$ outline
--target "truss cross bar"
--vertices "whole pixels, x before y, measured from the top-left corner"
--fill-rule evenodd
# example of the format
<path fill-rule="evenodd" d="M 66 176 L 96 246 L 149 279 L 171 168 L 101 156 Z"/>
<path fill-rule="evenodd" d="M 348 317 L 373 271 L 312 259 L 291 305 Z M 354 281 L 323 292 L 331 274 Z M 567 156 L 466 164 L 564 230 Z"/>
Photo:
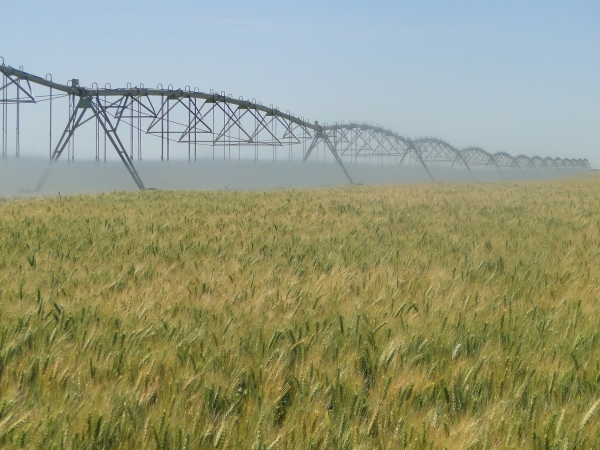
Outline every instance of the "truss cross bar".
<path fill-rule="evenodd" d="M 252 139 L 251 136 L 245 129 L 240 121 L 241 119 L 248 111 L 246 108 L 245 112 L 239 116 L 239 119 L 236 115 L 234 110 L 227 104 L 228 113 L 219 103 L 219 107 L 227 118 L 227 120 L 223 128 L 219 133 L 215 139 L 214 137 L 214 142 L 217 142 L 226 135 L 227 132 L 231 131 L 232 128 L 236 126 L 247 136 L 249 140 Z"/>

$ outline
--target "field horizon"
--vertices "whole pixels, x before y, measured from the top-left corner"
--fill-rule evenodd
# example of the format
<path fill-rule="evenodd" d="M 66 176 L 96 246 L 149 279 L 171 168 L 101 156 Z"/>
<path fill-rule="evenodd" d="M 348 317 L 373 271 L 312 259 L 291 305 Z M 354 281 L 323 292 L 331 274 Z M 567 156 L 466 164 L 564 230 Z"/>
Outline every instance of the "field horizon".
<path fill-rule="evenodd" d="M 314 160 L 304 163 L 297 161 L 239 160 L 208 159 L 204 158 L 190 163 L 186 160 L 159 161 L 155 160 L 135 161 L 135 165 L 146 187 L 164 190 L 237 190 L 301 189 L 313 187 L 349 186 L 349 181 L 330 155 L 326 162 Z M 0 164 L 0 197 L 21 197 L 71 195 L 125 191 L 134 191 L 138 189 L 121 161 L 110 160 L 106 162 L 80 159 L 73 161 L 62 160 L 52 164 L 41 158 L 24 158 L 16 159 L 4 159 Z M 474 182 L 517 181 L 566 178 L 582 174 L 581 169 L 573 168 L 513 169 L 473 168 L 471 173 L 463 168 L 430 165 L 429 169 L 437 182 Z M 365 185 L 388 185 L 430 183 L 431 179 L 422 166 L 413 160 L 403 165 L 352 164 L 346 161 L 346 167 L 355 182 Z M 42 176 L 50 168 L 48 178 L 39 193 L 34 191 Z"/>

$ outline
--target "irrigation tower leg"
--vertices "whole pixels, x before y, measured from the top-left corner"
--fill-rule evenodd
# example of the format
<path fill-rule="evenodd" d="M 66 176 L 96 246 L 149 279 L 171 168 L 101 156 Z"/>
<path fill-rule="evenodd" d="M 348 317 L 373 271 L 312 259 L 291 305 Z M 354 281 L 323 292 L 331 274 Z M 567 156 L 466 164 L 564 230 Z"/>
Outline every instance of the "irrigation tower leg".
<path fill-rule="evenodd" d="M 417 157 L 427 172 L 431 179 L 431 180 L 435 182 L 434 178 L 430 172 L 421 155 L 420 152 L 412 142 L 410 146 L 413 152 Z"/>
<path fill-rule="evenodd" d="M 95 118 L 98 122 L 104 131 L 106 136 L 113 146 L 136 184 L 141 191 L 146 189 L 117 133 L 117 128 L 113 124 L 110 119 L 106 109 L 101 103 L 98 98 L 81 98 L 79 102 L 71 115 L 68 123 L 52 155 L 51 162 L 57 162 L 66 147 L 72 139 L 76 129 L 91 120 Z M 43 186 L 51 170 L 47 169 L 36 187 L 36 191 L 39 191 Z M 84 120 L 84 117 L 87 111 L 91 111 L 93 115 Z"/>
<path fill-rule="evenodd" d="M 111 123 L 106 110 L 100 103 L 98 99 L 94 101 L 90 101 L 90 107 L 98 120 L 105 133 L 120 157 L 134 181 L 140 190 L 145 190 L 145 187 L 130 158 L 117 133 L 116 127 Z"/>
<path fill-rule="evenodd" d="M 320 141 L 323 141 L 329 149 L 335 158 L 338 164 L 342 169 L 350 183 L 354 185 L 354 183 L 352 179 L 347 171 L 336 150 L 327 136 L 321 132 L 317 132 L 311 144 L 304 157 L 303 161 L 306 162 L 311 153 Z"/>
<path fill-rule="evenodd" d="M 316 135 L 315 137 L 311 143 L 311 144 L 308 149 L 305 153 L 303 160 L 303 162 L 306 162 L 311 153 L 318 143 L 318 138 Z"/>

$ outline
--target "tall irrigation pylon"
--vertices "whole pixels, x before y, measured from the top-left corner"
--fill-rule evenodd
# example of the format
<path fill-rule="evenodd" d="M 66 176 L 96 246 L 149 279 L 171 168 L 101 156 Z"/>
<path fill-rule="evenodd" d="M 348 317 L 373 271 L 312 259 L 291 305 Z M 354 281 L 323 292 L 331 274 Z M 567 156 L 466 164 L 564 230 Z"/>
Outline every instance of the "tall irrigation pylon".
<path fill-rule="evenodd" d="M 383 127 L 358 122 L 327 124 L 320 124 L 261 103 L 211 91 L 205 93 L 196 88 L 175 89 L 170 85 L 165 89 L 161 83 L 154 89 L 129 84 L 124 88 L 114 88 L 108 83 L 101 89 L 95 82 L 91 88 L 82 87 L 76 78 L 65 84 L 55 83 L 50 74 L 43 78 L 6 65 L 0 56 L 2 81 L 0 92 L 1 151 L 3 160 L 10 154 L 9 127 L 14 119 L 14 148 L 16 157 L 20 156 L 21 105 L 49 101 L 49 155 L 51 162 L 57 162 L 65 151 L 69 160 L 75 159 L 75 132 L 91 121 L 95 126 L 95 159 L 106 161 L 107 145 L 112 146 L 138 188 L 146 189 L 133 162 L 143 160 L 143 135 L 160 139 L 160 159 L 168 161 L 171 157 L 171 147 L 181 143 L 187 148 L 187 161 L 197 160 L 198 146 L 212 146 L 214 159 L 216 149 L 222 149 L 223 158 L 230 159 L 237 148 L 237 159 L 241 159 L 242 149 L 247 148 L 257 161 L 261 150 L 272 152 L 271 160 L 276 161 L 278 149 L 287 148 L 289 161 L 293 160 L 294 147 L 300 151 L 305 162 L 322 147 L 326 154 L 330 153 L 350 183 L 355 184 L 346 165 L 358 163 L 400 165 L 415 161 L 434 180 L 428 165 L 460 166 L 471 171 L 471 167 L 490 168 L 495 170 L 531 168 L 537 170 L 569 168 L 590 169 L 587 159 L 544 158 L 521 155 L 514 157 L 504 152 L 491 154 L 476 146 L 460 150 L 442 140 L 434 138 L 410 139 Z M 67 122 L 56 144 L 53 135 L 55 102 L 62 98 L 69 98 Z M 33 96 L 32 84 L 49 89 L 49 95 Z M 40 190 L 49 174 L 47 170 L 35 189 Z"/>

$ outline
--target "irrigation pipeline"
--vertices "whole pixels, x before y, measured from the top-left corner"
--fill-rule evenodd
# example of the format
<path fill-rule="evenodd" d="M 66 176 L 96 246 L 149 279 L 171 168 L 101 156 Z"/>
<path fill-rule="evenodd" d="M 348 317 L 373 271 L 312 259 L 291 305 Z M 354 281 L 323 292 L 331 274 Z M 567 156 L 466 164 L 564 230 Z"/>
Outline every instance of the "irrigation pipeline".
<path fill-rule="evenodd" d="M 350 182 L 354 184 L 345 164 L 371 163 L 400 165 L 412 162 L 421 166 L 433 180 L 430 164 L 464 167 L 470 171 L 473 167 L 489 168 L 500 171 L 504 169 L 540 169 L 562 168 L 591 169 L 587 159 L 514 156 L 504 152 L 490 153 L 478 147 L 459 149 L 438 138 L 410 139 L 383 127 L 358 122 L 326 124 L 310 121 L 259 102 L 212 91 L 207 93 L 187 86 L 183 89 L 175 89 L 170 85 L 165 89 L 161 83 L 155 88 L 128 85 L 124 88 L 113 88 L 107 83 L 103 89 L 94 82 L 91 88 L 80 86 L 77 78 L 65 84 L 54 82 L 50 73 L 43 78 L 6 65 L 0 56 L 2 80 L 0 91 L 2 134 L 0 141 L 3 158 L 7 158 L 9 151 L 9 116 L 15 111 L 15 157 L 20 157 L 20 140 L 21 104 L 49 102 L 49 156 L 51 161 L 57 161 L 65 151 L 69 160 L 75 159 L 75 131 L 90 121 L 95 124 L 95 158 L 106 158 L 107 146 L 112 146 L 140 190 L 145 187 L 133 163 L 134 155 L 139 161 L 143 158 L 142 135 L 148 135 L 160 139 L 161 160 L 169 160 L 173 143 L 187 145 L 188 161 L 197 160 L 198 146 L 212 146 L 214 159 L 222 152 L 223 158 L 241 157 L 242 148 L 253 150 L 254 159 L 258 159 L 259 149 L 272 149 L 272 160 L 277 160 L 277 148 L 288 147 L 288 160 L 293 159 L 294 151 L 300 149 L 305 162 L 314 153 L 318 159 L 320 149 L 324 159 L 330 153 Z M 68 97 L 68 120 L 57 142 L 53 142 L 53 102 Z M 31 84 L 49 89 L 48 95 L 35 98 Z M 48 175 L 47 171 L 36 188 L 40 190 Z"/>

